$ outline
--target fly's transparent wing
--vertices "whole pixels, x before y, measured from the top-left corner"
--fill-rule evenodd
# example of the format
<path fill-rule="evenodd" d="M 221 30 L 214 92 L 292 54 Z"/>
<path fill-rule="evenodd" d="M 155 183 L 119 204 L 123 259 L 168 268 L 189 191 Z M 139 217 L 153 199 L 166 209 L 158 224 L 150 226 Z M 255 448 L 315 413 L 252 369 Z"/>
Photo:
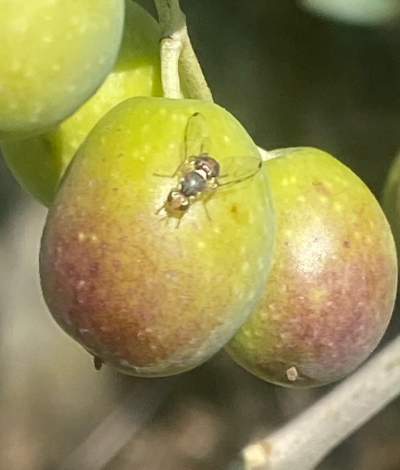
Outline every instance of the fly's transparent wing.
<path fill-rule="evenodd" d="M 185 132 L 185 160 L 188 161 L 193 160 L 194 157 L 204 154 L 209 154 L 210 150 L 211 142 L 209 135 L 207 122 L 204 116 L 200 113 L 195 113 L 188 120 Z"/>
<path fill-rule="evenodd" d="M 167 174 L 155 173 L 156 176 L 175 178 L 181 179 L 188 170 L 192 170 L 192 162 L 194 161 L 195 157 L 209 153 L 211 141 L 209 136 L 207 123 L 205 117 L 200 113 L 195 113 L 188 119 L 185 130 L 183 142 L 181 142 L 180 149 L 180 163 L 172 174 Z"/>
<path fill-rule="evenodd" d="M 232 157 L 224 158 L 219 161 L 220 165 L 220 175 L 218 178 L 218 188 L 227 188 L 248 180 L 257 174 L 262 167 L 262 162 L 261 158 L 250 156 L 242 156 L 240 157 Z"/>

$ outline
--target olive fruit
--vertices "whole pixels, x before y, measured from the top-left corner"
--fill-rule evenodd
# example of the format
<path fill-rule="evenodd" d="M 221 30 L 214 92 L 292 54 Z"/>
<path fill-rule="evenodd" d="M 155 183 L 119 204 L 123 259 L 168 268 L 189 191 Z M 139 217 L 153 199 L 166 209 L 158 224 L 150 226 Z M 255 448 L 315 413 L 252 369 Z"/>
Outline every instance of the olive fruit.
<path fill-rule="evenodd" d="M 34 197 L 47 206 L 51 204 L 60 180 L 76 151 L 92 128 L 112 107 L 129 98 L 137 96 L 162 96 L 159 50 L 160 29 L 157 21 L 135 2 L 127 0 L 123 38 L 117 61 L 113 69 L 99 90 L 74 114 L 52 130 L 42 135 L 18 141 L 6 141 L 1 145 L 5 159 L 14 176 L 23 188 Z"/>
<path fill-rule="evenodd" d="M 397 277 L 396 251 L 388 223 L 377 201 L 367 187 L 353 172 L 327 153 L 313 148 L 295 148 L 275 152 L 276 157 L 265 162 L 265 171 L 269 172 L 276 214 L 277 227 L 272 269 L 261 300 L 248 320 L 228 344 L 227 351 L 236 362 L 260 378 L 276 384 L 295 387 L 317 386 L 335 381 L 349 374 L 365 360 L 377 345 L 385 331 L 391 316 L 396 295 Z"/>
<path fill-rule="evenodd" d="M 87 0 L 83 1 L 69 0 L 1 0 L 0 52 L 0 139 L 15 139 L 41 133 L 65 119 L 79 108 L 98 88 L 111 70 L 117 56 L 122 37 L 125 5 L 124 0 Z"/>
<path fill-rule="evenodd" d="M 400 152 L 394 160 L 390 169 L 388 177 L 384 188 L 382 200 L 382 205 L 391 227 L 392 232 L 397 246 L 397 253 L 400 254 Z"/>
<path fill-rule="evenodd" d="M 41 244 L 40 271 L 43 294 L 52 315 L 63 329 L 97 358 L 97 366 L 103 361 L 126 373 L 139 376 L 165 376 L 189 370 L 205 361 L 223 347 L 248 316 L 261 296 L 270 266 L 274 233 L 274 216 L 271 206 L 266 172 L 259 170 L 261 161 L 257 148 L 241 125 L 225 110 L 214 104 L 193 100 L 172 100 L 161 98 L 133 98 L 114 107 L 93 129 L 78 151 L 67 171 L 48 214 Z M 176 170 L 187 157 L 199 155 L 210 147 L 213 160 L 220 163 L 220 187 L 198 193 L 203 199 L 190 199 L 190 207 L 179 215 L 169 210 L 171 190 L 177 191 L 178 200 L 183 190 L 178 181 L 189 169 Z M 195 173 L 205 180 L 206 170 Z"/>

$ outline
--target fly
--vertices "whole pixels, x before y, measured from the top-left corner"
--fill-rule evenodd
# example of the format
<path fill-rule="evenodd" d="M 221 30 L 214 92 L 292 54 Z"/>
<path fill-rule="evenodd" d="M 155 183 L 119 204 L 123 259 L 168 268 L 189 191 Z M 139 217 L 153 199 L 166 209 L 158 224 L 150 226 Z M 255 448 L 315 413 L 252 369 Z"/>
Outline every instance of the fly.
<path fill-rule="evenodd" d="M 255 157 L 232 157 L 221 160 L 229 170 L 228 174 L 220 175 L 220 162 L 210 155 L 210 138 L 208 133 L 206 120 L 202 114 L 196 112 L 188 120 L 184 137 L 184 153 L 182 161 L 178 166 L 173 174 L 167 176 L 173 178 L 178 176 L 178 182 L 176 187 L 170 190 L 162 206 L 156 211 L 157 215 L 164 209 L 167 219 L 173 217 L 178 218 L 177 229 L 182 218 L 186 214 L 193 203 L 202 200 L 208 219 L 212 220 L 206 206 L 207 201 L 212 197 L 217 190 L 237 184 L 251 178 L 261 169 L 262 161 Z"/>

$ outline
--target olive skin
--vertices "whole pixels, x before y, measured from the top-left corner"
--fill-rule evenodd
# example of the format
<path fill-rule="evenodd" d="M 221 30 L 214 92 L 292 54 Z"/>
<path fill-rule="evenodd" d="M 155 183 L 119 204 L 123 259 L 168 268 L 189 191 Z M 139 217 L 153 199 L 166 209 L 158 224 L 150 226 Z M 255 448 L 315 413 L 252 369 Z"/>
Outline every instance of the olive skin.
<path fill-rule="evenodd" d="M 223 347 L 248 316 L 261 296 L 271 264 L 274 235 L 274 219 L 266 172 L 258 171 L 252 178 L 215 193 L 206 204 L 209 219 L 201 201 L 194 202 L 177 225 L 177 219 L 160 211 L 169 193 L 178 183 L 177 178 L 158 175 L 172 175 L 181 161 L 185 129 L 189 118 L 199 111 L 208 123 L 213 157 L 219 160 L 224 173 L 224 158 L 243 156 L 260 159 L 256 146 L 236 119 L 217 105 L 193 100 L 172 100 L 157 98 L 134 98 L 115 107 L 98 123 L 80 148 L 69 168 L 49 212 L 42 239 L 40 255 L 40 271 L 43 294 L 52 315 L 63 329 L 94 355 L 125 373 L 138 376 L 166 376 L 189 370 L 205 361 Z"/>
<path fill-rule="evenodd" d="M 75 153 L 90 131 L 101 118 L 116 105 L 127 99 L 138 96 L 162 96 L 160 59 L 159 54 L 159 39 L 161 34 L 159 25 L 149 13 L 133 1 L 126 0 L 125 20 L 122 41 L 116 63 L 104 82 L 92 97 L 85 102 L 74 114 L 49 131 L 41 135 L 15 141 L 5 141 L 0 143 L 6 163 L 21 186 L 32 196 L 46 206 L 50 206 L 62 177 Z"/>
<path fill-rule="evenodd" d="M 125 10 L 125 0 L 37 0 L 33 1 L 17 0 L 2 0 L 1 7 L 0 53 L 0 140 L 15 140 L 39 134 L 51 128 L 75 112 L 97 89 L 103 82 L 114 65 L 120 47 L 123 30 Z"/>
<path fill-rule="evenodd" d="M 398 153 L 391 166 L 384 188 L 382 196 L 382 206 L 390 225 L 396 243 L 398 258 L 399 260 L 400 246 L 400 153 Z"/>
<path fill-rule="evenodd" d="M 327 153 L 311 148 L 293 148 L 274 152 L 276 157 L 266 162 L 264 170 L 269 172 L 277 220 L 277 227 L 273 266 L 262 297 L 254 312 L 225 349 L 236 362 L 255 375 L 269 382 L 290 387 L 311 387 L 326 384 L 341 379 L 358 367 L 372 352 L 384 334 L 392 313 L 397 289 L 397 272 L 396 251 L 388 223 L 377 201 L 367 187 L 353 172 Z"/>

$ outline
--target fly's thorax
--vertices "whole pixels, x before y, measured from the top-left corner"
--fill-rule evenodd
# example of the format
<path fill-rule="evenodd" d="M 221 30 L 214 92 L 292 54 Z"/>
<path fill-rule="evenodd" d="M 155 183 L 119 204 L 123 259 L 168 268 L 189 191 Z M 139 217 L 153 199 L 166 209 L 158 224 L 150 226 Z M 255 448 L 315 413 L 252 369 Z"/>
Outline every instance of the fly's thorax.
<path fill-rule="evenodd" d="M 200 193 L 205 190 L 207 186 L 205 173 L 201 170 L 196 171 L 192 171 L 185 174 L 180 183 L 180 189 L 181 193 L 187 197 L 196 197 Z"/>

